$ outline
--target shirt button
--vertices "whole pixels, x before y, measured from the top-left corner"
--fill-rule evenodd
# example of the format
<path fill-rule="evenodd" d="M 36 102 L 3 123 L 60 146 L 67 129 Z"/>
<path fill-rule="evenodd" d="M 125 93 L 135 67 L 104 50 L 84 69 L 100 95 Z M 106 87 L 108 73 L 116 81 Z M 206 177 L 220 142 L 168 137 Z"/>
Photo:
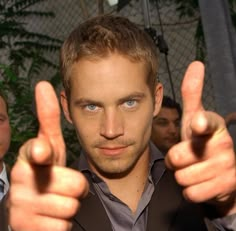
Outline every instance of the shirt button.
<path fill-rule="evenodd" d="M 113 201 L 115 200 L 115 197 L 113 195 L 109 195 L 109 199 Z"/>

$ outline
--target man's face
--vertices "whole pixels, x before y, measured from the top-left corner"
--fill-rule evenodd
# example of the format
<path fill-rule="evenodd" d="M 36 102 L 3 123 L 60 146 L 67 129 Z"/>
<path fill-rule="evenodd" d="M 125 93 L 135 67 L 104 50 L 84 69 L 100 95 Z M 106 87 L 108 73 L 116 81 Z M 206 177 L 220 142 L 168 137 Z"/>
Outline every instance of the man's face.
<path fill-rule="evenodd" d="M 10 143 L 10 136 L 11 132 L 8 115 L 6 105 L 1 96 L 0 99 L 0 159 L 1 161 L 7 151 L 9 147 Z"/>
<path fill-rule="evenodd" d="M 148 155 L 148 143 L 151 134 L 152 118 L 157 114 L 160 107 L 160 101 L 162 97 L 162 87 L 159 83 L 156 88 L 156 104 L 153 103 L 153 99 L 149 88 L 146 82 L 146 70 L 144 64 L 140 62 L 132 62 L 126 58 L 117 54 L 113 54 L 106 58 L 94 61 L 84 59 L 74 64 L 72 72 L 71 83 L 70 108 L 70 114 L 67 110 L 67 101 L 62 96 L 62 103 L 66 117 L 74 124 L 80 142 L 87 154 L 90 165 L 94 171 L 101 174 L 112 175 L 121 174 L 126 172 L 136 165 L 141 156 Z"/>
<path fill-rule="evenodd" d="M 179 142 L 180 138 L 180 117 L 177 110 L 172 108 L 162 107 L 160 111 L 156 117 L 154 118 L 152 128 L 152 133 L 151 138 L 152 140 L 159 149 L 160 150 L 165 154 L 173 145 Z"/>

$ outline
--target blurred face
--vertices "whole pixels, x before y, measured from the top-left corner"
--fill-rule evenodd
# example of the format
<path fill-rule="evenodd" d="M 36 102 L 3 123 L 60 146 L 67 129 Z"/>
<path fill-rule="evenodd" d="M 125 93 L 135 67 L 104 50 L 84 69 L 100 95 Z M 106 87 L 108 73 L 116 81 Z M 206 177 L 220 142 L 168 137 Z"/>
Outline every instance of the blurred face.
<path fill-rule="evenodd" d="M 152 128 L 152 134 L 151 138 L 152 140 L 159 149 L 161 151 L 165 154 L 173 145 L 179 142 L 180 138 L 180 118 L 177 110 L 175 109 L 163 107 L 160 110 L 160 111 L 156 117 L 154 118 Z"/>
<path fill-rule="evenodd" d="M 1 161 L 8 149 L 10 144 L 10 128 L 9 119 L 8 117 L 6 105 L 2 97 L 0 97 L 0 161 Z"/>
<path fill-rule="evenodd" d="M 80 142 L 87 154 L 89 163 L 92 169 L 99 174 L 109 176 L 109 175 L 124 174 L 136 166 L 141 158 L 148 158 L 148 144 L 151 134 L 152 118 L 158 113 L 162 96 L 162 85 L 157 85 L 156 89 L 155 104 L 146 80 L 146 70 L 144 64 L 140 62 L 132 62 L 126 58 L 117 54 L 113 54 L 106 58 L 94 61 L 84 59 L 74 64 L 71 82 L 70 110 L 68 112 L 68 103 L 63 92 L 61 99 L 65 115 L 75 126 Z"/>

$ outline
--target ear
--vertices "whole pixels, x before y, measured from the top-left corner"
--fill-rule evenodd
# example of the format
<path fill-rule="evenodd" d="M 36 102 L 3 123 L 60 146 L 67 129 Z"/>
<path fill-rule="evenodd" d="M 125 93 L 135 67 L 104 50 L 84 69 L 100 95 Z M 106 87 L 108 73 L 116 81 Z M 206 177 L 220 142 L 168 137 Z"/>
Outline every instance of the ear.
<path fill-rule="evenodd" d="M 63 91 L 61 91 L 60 95 L 60 99 L 64 114 L 68 122 L 72 124 L 73 123 L 71 118 L 70 113 L 69 107 L 68 100 L 66 96 L 64 89 Z"/>
<path fill-rule="evenodd" d="M 163 96 L 163 85 L 160 83 L 158 83 L 155 88 L 154 95 L 154 106 L 153 117 L 155 117 L 159 112 L 161 107 Z"/>

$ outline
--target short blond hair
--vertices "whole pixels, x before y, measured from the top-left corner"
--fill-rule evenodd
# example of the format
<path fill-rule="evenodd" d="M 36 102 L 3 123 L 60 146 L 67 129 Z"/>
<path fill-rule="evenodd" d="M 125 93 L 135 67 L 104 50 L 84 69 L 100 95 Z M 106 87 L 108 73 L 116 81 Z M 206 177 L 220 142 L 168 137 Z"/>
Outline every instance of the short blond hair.
<path fill-rule="evenodd" d="M 157 76 L 157 67 L 158 61 L 157 48 L 150 36 L 143 30 L 126 18 L 112 15 L 104 15 L 102 16 L 98 16 L 88 20 L 81 24 L 74 30 L 72 32 L 63 44 L 60 54 L 60 65 L 62 80 L 67 96 L 70 97 L 70 82 L 72 65 L 82 59 L 102 59 L 112 53 L 118 53 L 128 58 L 132 61 L 137 62 L 141 61 L 144 62 L 147 69 L 147 83 L 152 92 L 156 84 Z"/>

